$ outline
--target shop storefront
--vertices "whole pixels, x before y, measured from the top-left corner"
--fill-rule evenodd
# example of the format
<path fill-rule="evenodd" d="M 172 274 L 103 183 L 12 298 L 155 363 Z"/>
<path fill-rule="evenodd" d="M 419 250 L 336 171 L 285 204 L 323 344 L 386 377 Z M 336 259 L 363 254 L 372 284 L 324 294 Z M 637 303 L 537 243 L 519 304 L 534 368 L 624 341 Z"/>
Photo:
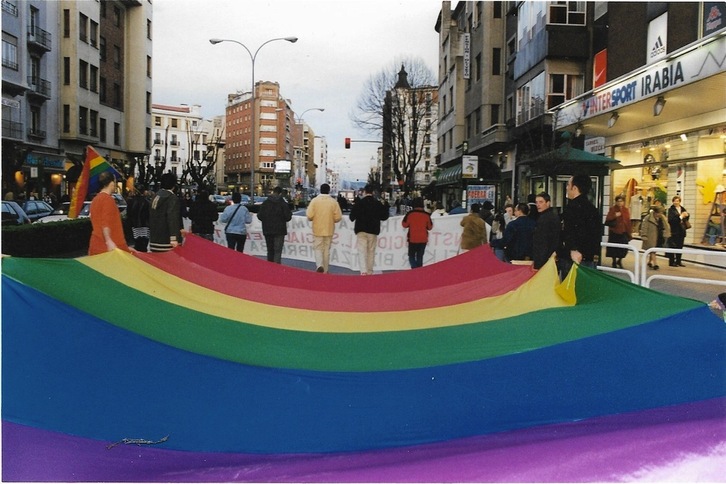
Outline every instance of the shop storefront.
<path fill-rule="evenodd" d="M 664 59 L 602 86 L 560 107 L 553 113 L 558 131 L 579 132 L 588 140 L 601 139 L 605 154 L 619 161 L 620 166 L 612 168 L 609 185 L 605 191 L 604 205 L 609 207 L 616 195 L 624 195 L 636 224 L 656 199 L 668 208 L 674 196 L 681 197 L 683 206 L 690 212 L 692 229 L 687 232 L 686 244 L 723 248 L 723 211 L 726 196 L 723 191 L 726 180 L 726 37 L 722 34 L 703 39 L 670 54 Z"/>

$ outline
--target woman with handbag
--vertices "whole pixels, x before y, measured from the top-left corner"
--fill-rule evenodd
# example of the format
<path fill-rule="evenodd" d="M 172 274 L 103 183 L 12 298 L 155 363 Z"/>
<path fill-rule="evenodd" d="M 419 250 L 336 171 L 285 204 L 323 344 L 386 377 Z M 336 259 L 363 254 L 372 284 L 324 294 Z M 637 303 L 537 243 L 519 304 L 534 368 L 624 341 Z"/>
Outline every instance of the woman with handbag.
<path fill-rule="evenodd" d="M 684 207 L 681 206 L 681 199 L 679 195 L 672 198 L 672 204 L 668 210 L 668 222 L 671 230 L 671 234 L 668 247 L 679 249 L 683 248 L 687 229 L 691 227 L 689 219 L 691 217 Z M 668 256 L 669 260 L 669 266 L 674 267 L 684 267 L 681 261 L 681 253 L 674 254 L 669 252 Z"/>
<path fill-rule="evenodd" d="M 608 227 L 608 243 L 628 244 L 632 237 L 632 227 L 629 209 L 625 207 L 625 197 L 619 194 L 615 199 L 615 205 L 611 207 L 605 219 L 605 223 Z M 623 268 L 622 259 L 627 256 L 628 249 L 607 246 L 606 251 L 606 257 L 612 258 L 612 268 L 616 267 Z"/>

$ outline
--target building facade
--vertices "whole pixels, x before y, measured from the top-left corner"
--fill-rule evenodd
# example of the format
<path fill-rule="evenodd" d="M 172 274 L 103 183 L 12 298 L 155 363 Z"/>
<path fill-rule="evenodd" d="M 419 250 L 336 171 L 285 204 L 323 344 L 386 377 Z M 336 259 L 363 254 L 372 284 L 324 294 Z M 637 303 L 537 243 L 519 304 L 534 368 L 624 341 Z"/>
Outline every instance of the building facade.
<path fill-rule="evenodd" d="M 282 97 L 279 84 L 275 82 L 260 81 L 255 84 L 256 97 L 254 104 L 256 113 L 252 112 L 252 92 L 240 92 L 228 95 L 228 100 L 226 108 L 227 140 L 226 146 L 225 169 L 229 187 L 246 192 L 251 191 L 252 154 L 253 148 L 256 154 L 254 172 L 254 194 L 259 195 L 267 195 L 276 185 L 275 164 L 276 160 L 292 160 L 294 155 L 294 142 L 293 137 L 294 115 L 287 101 Z M 251 133 L 254 128 L 255 136 Z M 253 137 L 255 146 L 252 147 Z"/>
<path fill-rule="evenodd" d="M 384 100 L 383 113 L 381 183 L 384 188 L 393 183 L 408 191 L 424 188 L 432 181 L 434 173 L 437 168 L 436 155 L 438 145 L 436 136 L 438 123 L 438 89 L 434 86 L 411 86 L 405 68 L 402 64 L 395 87 L 388 91 Z"/>
<path fill-rule="evenodd" d="M 634 218 L 639 220 L 656 200 L 669 207 L 674 196 L 679 196 L 690 214 L 692 229 L 687 232 L 686 243 L 723 249 L 726 172 L 726 31 L 726 4 L 722 2 L 668 2 L 612 3 L 593 5 L 591 17 L 594 27 L 600 34 L 594 46 L 591 67 L 586 72 L 587 93 L 555 108 L 553 114 L 558 131 L 578 133 L 585 144 L 617 160 L 620 164 L 612 170 L 604 205 L 608 206 L 616 195 L 624 195 Z"/>
<path fill-rule="evenodd" d="M 34 0 L 19 2 L 6 0 L 2 2 L 3 28 L 3 189 L 18 195 L 31 196 L 50 192 L 60 198 L 68 196 L 83 163 L 85 147 L 91 145 L 126 174 L 149 153 L 151 137 L 152 33 L 152 5 L 149 0 L 92 2 L 71 0 L 50 1 Z"/>

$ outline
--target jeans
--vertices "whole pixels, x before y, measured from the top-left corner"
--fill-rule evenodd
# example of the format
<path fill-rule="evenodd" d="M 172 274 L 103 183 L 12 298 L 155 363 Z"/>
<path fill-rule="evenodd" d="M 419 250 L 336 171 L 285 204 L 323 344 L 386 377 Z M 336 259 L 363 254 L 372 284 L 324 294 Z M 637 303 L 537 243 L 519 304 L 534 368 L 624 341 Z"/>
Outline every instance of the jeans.
<path fill-rule="evenodd" d="M 423 259 L 427 243 L 409 243 L 408 253 L 409 257 L 409 261 L 412 269 L 414 268 L 418 268 L 423 266 Z"/>
<path fill-rule="evenodd" d="M 316 267 L 322 267 L 324 272 L 328 273 L 330 254 L 330 249 L 332 242 L 332 236 L 314 236 L 314 241 L 313 245 Z"/>
<path fill-rule="evenodd" d="M 239 252 L 243 252 L 246 240 L 246 234 L 238 234 L 226 233 L 227 244 L 229 249 L 235 249 Z"/>
<path fill-rule="evenodd" d="M 281 259 L 285 235 L 265 235 L 266 244 L 267 248 L 267 261 L 276 263 L 281 264 Z"/>
<path fill-rule="evenodd" d="M 375 252 L 377 244 L 377 235 L 363 232 L 359 232 L 357 235 L 357 247 L 360 257 L 360 270 L 361 274 L 373 274 L 373 270 L 375 261 Z"/>

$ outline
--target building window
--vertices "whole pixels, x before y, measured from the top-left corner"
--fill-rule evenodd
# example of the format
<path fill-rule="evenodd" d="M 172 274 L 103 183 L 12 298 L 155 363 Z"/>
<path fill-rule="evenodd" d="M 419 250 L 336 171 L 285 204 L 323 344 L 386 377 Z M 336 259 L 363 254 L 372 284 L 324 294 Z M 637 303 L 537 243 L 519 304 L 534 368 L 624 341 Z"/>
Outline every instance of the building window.
<path fill-rule="evenodd" d="M 500 105 L 496 104 L 492 104 L 494 105 L 491 105 L 491 125 L 495 125 L 500 123 Z"/>
<path fill-rule="evenodd" d="M 107 87 L 106 80 L 102 75 L 99 80 L 99 101 L 103 103 L 107 102 Z"/>
<path fill-rule="evenodd" d="M 85 135 L 88 133 L 88 108 L 83 107 L 79 107 L 79 133 Z"/>
<path fill-rule="evenodd" d="M 465 128 L 466 138 L 467 140 L 471 138 L 472 137 L 471 133 L 472 123 L 472 116 L 471 114 L 465 118 Z"/>
<path fill-rule="evenodd" d="M 90 128 L 89 133 L 90 131 L 90 136 L 95 137 L 99 136 L 98 135 L 97 129 L 98 121 L 98 112 L 93 110 L 90 110 L 89 126 Z"/>
<path fill-rule="evenodd" d="M 146 74 L 148 78 L 151 78 L 152 76 L 152 61 L 151 56 L 147 56 L 147 63 L 146 70 L 147 70 Z"/>
<path fill-rule="evenodd" d="M 152 38 L 152 23 L 150 19 L 147 19 L 147 39 L 151 40 Z"/>
<path fill-rule="evenodd" d="M 178 119 L 176 118 L 171 118 L 171 127 L 174 128 L 178 128 Z"/>
<path fill-rule="evenodd" d="M 45 137 L 45 134 L 42 129 L 42 124 L 41 119 L 42 119 L 40 106 L 36 106 L 30 105 L 30 132 L 35 135 L 39 137 Z"/>
<path fill-rule="evenodd" d="M 517 50 L 520 51 L 533 39 L 540 33 L 544 31 L 546 23 L 546 12 L 547 2 L 540 2 L 526 1 L 521 3 L 518 9 L 517 20 Z"/>
<path fill-rule="evenodd" d="M 106 8 L 107 2 L 103 1 L 101 1 L 100 4 L 100 14 L 101 18 L 106 18 Z"/>
<path fill-rule="evenodd" d="M 106 47 L 106 41 L 105 37 L 101 36 L 99 38 L 99 56 L 101 61 L 105 61 L 106 59 L 107 52 Z"/>
<path fill-rule="evenodd" d="M 122 19 L 121 10 L 118 6 L 114 6 L 113 18 L 113 22 L 115 26 L 120 28 L 122 25 Z"/>
<path fill-rule="evenodd" d="M 549 7 L 549 17 L 548 22 L 552 24 L 579 25 L 585 25 L 585 1 L 551 1 Z"/>
<path fill-rule="evenodd" d="M 90 89 L 93 92 L 98 92 L 98 68 L 95 66 L 91 65 L 90 68 L 90 77 L 89 81 Z"/>
<path fill-rule="evenodd" d="M 474 131 L 477 136 L 482 131 L 481 126 L 481 108 L 477 108 L 474 113 L 475 120 L 474 125 Z"/>
<path fill-rule="evenodd" d="M 89 41 L 91 46 L 93 47 L 97 47 L 98 43 L 98 23 L 92 20 L 90 22 L 90 26 Z"/>
<path fill-rule="evenodd" d="M 482 69 L 482 62 L 481 53 L 475 57 L 475 75 L 476 81 L 480 81 L 481 77 Z"/>
<path fill-rule="evenodd" d="M 150 114 L 151 112 L 151 93 L 147 91 L 146 94 L 146 112 Z"/>
<path fill-rule="evenodd" d="M 114 83 L 113 90 L 113 106 L 119 109 L 122 105 L 122 99 L 121 88 L 119 84 L 118 83 Z"/>
<path fill-rule="evenodd" d="M 493 2 L 493 17 L 499 19 L 497 18 L 502 18 L 502 2 L 498 1 L 494 1 L 496 2 Z M 480 3 L 482 2 L 477 2 Z"/>
<path fill-rule="evenodd" d="M 113 132 L 114 140 L 114 144 L 116 145 L 120 145 L 120 124 L 118 123 L 114 123 Z"/>
<path fill-rule="evenodd" d="M 18 70 L 17 43 L 17 38 L 3 32 L 2 45 L 2 66 L 7 67 L 13 70 Z"/>
<path fill-rule="evenodd" d="M 115 67 L 120 69 L 121 67 L 121 50 L 119 46 L 115 45 L 113 46 L 114 58 L 114 65 Z"/>
<path fill-rule="evenodd" d="M 107 127 L 107 122 L 105 118 L 100 118 L 99 121 L 99 141 L 105 143 L 107 139 L 107 133 L 106 135 Z"/>
<path fill-rule="evenodd" d="M 517 90 L 517 124 L 520 125 L 543 114 L 545 109 L 545 73 L 543 72 L 529 82 Z"/>
<path fill-rule="evenodd" d="M 70 10 L 68 9 L 64 9 L 63 12 L 63 34 L 64 38 L 69 38 L 70 36 Z"/>
<path fill-rule="evenodd" d="M 501 75 L 501 48 L 493 48 L 492 55 L 492 75 Z"/>
<path fill-rule="evenodd" d="M 79 64 L 79 85 L 81 88 L 88 89 L 88 63 L 80 59 Z"/>
<path fill-rule="evenodd" d="M 547 96 L 547 109 L 555 108 L 554 107 L 578 96 L 583 93 L 583 84 L 584 86 L 583 76 L 566 74 L 550 74 L 549 79 L 549 90 Z"/>
<path fill-rule="evenodd" d="M 66 133 L 70 132 L 70 105 L 64 103 L 63 108 L 63 132 Z"/>
<path fill-rule="evenodd" d="M 154 120 L 155 126 L 160 127 L 162 123 L 162 118 L 159 116 L 155 116 L 155 122 Z"/>
<path fill-rule="evenodd" d="M 70 85 L 71 81 L 71 65 L 70 58 L 68 57 L 64 57 L 63 62 L 63 76 L 64 82 L 63 80 L 64 85 Z"/>
<path fill-rule="evenodd" d="M 151 129 L 147 127 L 146 130 L 146 134 L 145 138 L 146 142 L 146 148 L 147 150 L 150 149 L 151 143 Z"/>
<path fill-rule="evenodd" d="M 79 39 L 84 42 L 88 43 L 88 17 L 80 12 L 79 17 Z"/>

